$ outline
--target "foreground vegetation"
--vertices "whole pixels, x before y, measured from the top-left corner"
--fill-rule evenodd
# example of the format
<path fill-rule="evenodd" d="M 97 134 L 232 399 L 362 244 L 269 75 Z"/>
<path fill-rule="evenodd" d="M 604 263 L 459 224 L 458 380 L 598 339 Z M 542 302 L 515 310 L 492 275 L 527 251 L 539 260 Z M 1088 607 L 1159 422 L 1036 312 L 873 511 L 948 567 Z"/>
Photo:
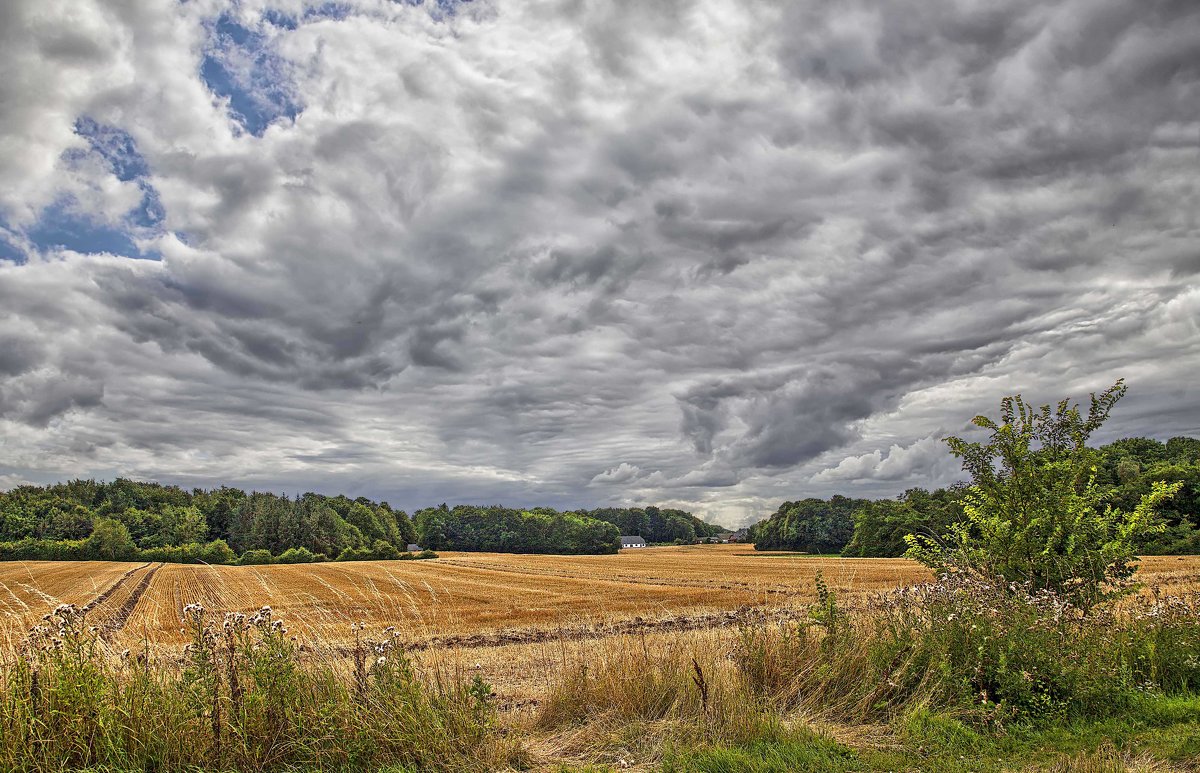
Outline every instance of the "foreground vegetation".
<path fill-rule="evenodd" d="M 302 657 L 301 648 L 267 606 L 252 616 L 231 613 L 218 622 L 197 604 L 186 607 L 182 623 L 192 639 L 180 660 L 154 657 L 149 651 L 108 653 L 99 628 L 89 625 L 86 611 L 63 604 L 38 625 L 0 677 L 0 768 L 7 770 L 60 770 L 98 767 L 125 770 L 181 770 L 205 768 L 249 771 L 298 767 L 358 769 L 388 765 L 417 769 L 492 768 L 520 764 L 520 748 L 497 730 L 486 683 L 467 683 L 458 675 L 438 672 L 420 681 L 389 630 L 380 640 L 357 639 L 346 670 L 336 657 Z"/>
<path fill-rule="evenodd" d="M 950 579 L 874 597 L 846 608 L 826 592 L 801 622 L 741 628 L 731 648 L 724 640 L 682 636 L 667 646 L 600 645 L 564 669 L 536 722 L 543 731 L 559 732 L 565 754 L 603 764 L 651 760 L 670 770 L 1006 770 L 1031 768 L 1064 752 L 1096 765 L 1068 769 L 1123 770 L 1126 756 L 1200 765 L 1200 597 L 1160 599 L 1088 617 L 1056 595 Z"/>
<path fill-rule="evenodd" d="M 435 659 L 418 668 L 405 652 L 406 636 L 392 628 L 372 634 L 355 626 L 351 646 L 331 647 L 296 640 L 271 610 L 221 616 L 189 604 L 181 620 L 190 642 L 185 651 L 113 650 L 82 609 L 64 605 L 53 611 L 4 662 L 0 678 L 0 769 L 30 771 L 94 768 L 121 770 L 250 770 L 391 768 L 400 770 L 617 769 L 636 763 L 666 770 L 1015 770 L 1051 764 L 1060 770 L 1122 770 L 1129 761 L 1158 761 L 1183 771 L 1200 761 L 1200 594 L 1143 599 L 1086 614 L 1053 592 L 951 578 L 844 603 L 819 582 L 817 599 L 798 620 L 744 625 L 734 630 L 678 632 L 649 643 L 637 636 L 600 640 L 559 662 L 553 683 L 532 713 L 506 713 L 497 707 L 490 684 Z"/>

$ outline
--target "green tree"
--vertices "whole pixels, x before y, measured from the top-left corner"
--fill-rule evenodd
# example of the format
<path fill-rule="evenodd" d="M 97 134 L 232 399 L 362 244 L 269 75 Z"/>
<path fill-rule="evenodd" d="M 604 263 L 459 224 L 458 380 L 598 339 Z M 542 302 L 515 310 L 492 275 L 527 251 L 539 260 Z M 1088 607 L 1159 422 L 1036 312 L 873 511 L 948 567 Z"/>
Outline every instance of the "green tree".
<path fill-rule="evenodd" d="M 907 548 L 905 537 L 909 534 L 920 530 L 925 524 L 920 514 L 906 502 L 891 500 L 869 501 L 855 512 L 853 536 L 842 552 L 843 557 L 892 557 L 902 555 Z"/>
<path fill-rule="evenodd" d="M 158 519 L 158 533 L 148 538 L 148 544 L 156 546 L 181 545 L 191 543 L 200 543 L 206 540 L 208 529 L 202 514 L 195 506 L 182 507 L 173 505 L 164 506 Z"/>
<path fill-rule="evenodd" d="M 757 524 L 753 530 L 753 539 L 756 550 L 795 550 L 813 553 L 840 553 L 850 541 L 854 531 L 856 511 L 866 504 L 866 500 L 855 500 L 835 494 L 829 501 L 813 498 L 792 502 L 784 502 L 770 518 Z"/>
<path fill-rule="evenodd" d="M 136 557 L 138 550 L 127 527 L 119 521 L 109 518 L 97 518 L 91 535 L 87 541 L 89 554 L 100 560 L 128 560 Z"/>
<path fill-rule="evenodd" d="M 1122 590 L 1133 573 L 1135 541 L 1157 529 L 1153 508 L 1179 490 L 1178 484 L 1155 483 L 1132 510 L 1124 511 L 1105 504 L 1103 491 L 1096 483 L 1097 453 L 1085 443 L 1107 419 L 1113 407 L 1127 390 L 1122 380 L 1098 396 L 1093 392 L 1086 417 L 1067 399 L 1035 409 L 1019 395 L 1003 398 L 999 422 L 977 415 L 972 423 L 990 432 L 986 442 L 969 442 L 956 436 L 945 439 L 974 483 L 964 496 L 965 521 L 953 525 L 943 541 L 909 534 L 909 555 L 939 571 L 967 571 L 1060 593 L 1085 610 Z"/>

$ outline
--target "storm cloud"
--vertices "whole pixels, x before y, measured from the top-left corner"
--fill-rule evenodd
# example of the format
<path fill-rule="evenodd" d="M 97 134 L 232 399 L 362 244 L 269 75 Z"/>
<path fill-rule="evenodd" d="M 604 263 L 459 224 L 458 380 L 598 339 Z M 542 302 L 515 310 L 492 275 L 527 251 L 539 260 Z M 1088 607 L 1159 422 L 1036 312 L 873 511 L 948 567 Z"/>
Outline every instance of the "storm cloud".
<path fill-rule="evenodd" d="M 838 492 L 877 496 L 954 481 L 959 473 L 939 440 L 1015 391 L 1037 402 L 1101 390 L 1123 376 L 1132 388 L 1102 437 L 1200 434 L 1200 5 L 1188 0 L 899 0 L 887 3 L 676 1 L 672 2 L 296 0 L 10 0 L 0 14 L 0 483 L 125 475 L 172 482 L 366 494 L 408 508 L 445 501 L 578 506 L 651 502 L 685 507 L 731 526 L 764 515 L 782 500 Z"/>

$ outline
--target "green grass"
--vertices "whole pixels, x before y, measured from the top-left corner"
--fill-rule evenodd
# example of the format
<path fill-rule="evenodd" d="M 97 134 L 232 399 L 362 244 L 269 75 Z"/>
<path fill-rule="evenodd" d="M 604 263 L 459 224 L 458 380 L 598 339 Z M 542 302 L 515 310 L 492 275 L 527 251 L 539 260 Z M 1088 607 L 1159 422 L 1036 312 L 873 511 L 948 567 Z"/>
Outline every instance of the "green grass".
<path fill-rule="evenodd" d="M 663 761 L 663 771 L 707 773 L 770 773 L 799 770 L 824 772 L 917 770 L 932 773 L 955 773 L 959 771 L 1080 770 L 1124 769 L 1123 760 L 1134 759 L 1187 769 L 1200 768 L 1200 698 L 1152 696 L 1139 701 L 1127 714 L 1101 721 L 1021 726 L 1001 735 L 977 731 L 945 715 L 915 712 L 893 729 L 900 745 L 856 748 L 809 729 L 801 729 L 734 745 L 714 744 L 668 750 Z"/>

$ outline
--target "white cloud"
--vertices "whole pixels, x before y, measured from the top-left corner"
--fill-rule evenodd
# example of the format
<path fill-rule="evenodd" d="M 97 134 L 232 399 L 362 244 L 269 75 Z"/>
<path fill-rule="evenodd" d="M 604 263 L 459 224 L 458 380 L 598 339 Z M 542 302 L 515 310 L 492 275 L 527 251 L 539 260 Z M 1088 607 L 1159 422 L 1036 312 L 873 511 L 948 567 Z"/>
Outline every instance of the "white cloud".
<path fill-rule="evenodd" d="M 623 462 L 616 467 L 607 470 L 594 476 L 591 481 L 592 484 L 613 485 L 630 483 L 645 474 L 639 467 Z"/>
<path fill-rule="evenodd" d="M 947 449 L 940 436 L 928 436 L 905 446 L 893 443 L 885 454 L 877 449 L 865 454 L 845 457 L 835 466 L 824 469 L 814 475 L 812 480 L 818 483 L 845 482 L 854 483 L 873 480 L 880 481 L 912 481 L 916 482 L 939 481 L 943 479 L 947 467 L 957 467 L 947 463 Z"/>

